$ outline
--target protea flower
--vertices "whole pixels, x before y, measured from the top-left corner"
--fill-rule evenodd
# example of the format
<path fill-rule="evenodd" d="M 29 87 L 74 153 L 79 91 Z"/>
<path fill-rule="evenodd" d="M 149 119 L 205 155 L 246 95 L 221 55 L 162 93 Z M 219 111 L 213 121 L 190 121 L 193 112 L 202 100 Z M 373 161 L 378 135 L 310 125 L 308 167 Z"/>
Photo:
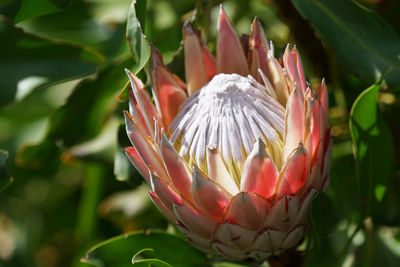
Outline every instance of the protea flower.
<path fill-rule="evenodd" d="M 260 262 L 272 255 L 278 255 L 287 249 L 299 244 L 307 228 L 310 204 L 316 190 L 326 190 L 329 182 L 329 171 L 331 148 L 331 135 L 327 125 L 327 91 L 324 80 L 315 92 L 306 81 L 298 50 L 287 47 L 280 62 L 275 58 L 273 44 L 267 41 L 260 23 L 256 18 L 251 26 L 251 35 L 239 40 L 221 6 L 218 22 L 218 34 L 215 58 L 203 42 L 199 32 L 188 22 L 183 27 L 186 84 L 165 67 L 160 53 L 153 46 L 150 68 L 154 105 L 142 82 L 127 70 L 131 83 L 130 112 L 125 112 L 127 133 L 133 146 L 125 149 L 127 155 L 136 168 L 151 186 L 150 197 L 163 214 L 181 230 L 191 244 L 203 251 L 216 253 L 230 260 L 240 260 L 248 258 Z"/>

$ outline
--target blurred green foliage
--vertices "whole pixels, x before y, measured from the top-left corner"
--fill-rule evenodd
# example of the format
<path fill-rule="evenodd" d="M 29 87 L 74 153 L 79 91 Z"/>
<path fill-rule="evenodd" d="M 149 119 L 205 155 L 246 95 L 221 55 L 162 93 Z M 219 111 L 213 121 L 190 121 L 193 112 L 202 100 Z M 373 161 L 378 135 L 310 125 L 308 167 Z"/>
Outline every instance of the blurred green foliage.
<path fill-rule="evenodd" d="M 172 71 L 184 79 L 183 54 L 180 48 L 184 20 L 191 19 L 199 27 L 211 50 L 215 50 L 216 24 L 219 1 L 205 0 L 139 0 L 135 7 L 130 0 L 0 0 L 0 266 L 81 266 L 85 265 L 128 266 L 133 260 L 140 264 L 183 266 L 246 266 L 246 263 L 231 264 L 211 261 L 205 255 L 191 247 L 173 229 L 145 232 L 138 230 L 149 228 L 167 229 L 168 223 L 148 201 L 146 185 L 142 185 L 142 179 L 124 156 L 122 149 L 129 142 L 124 132 L 122 110 L 126 109 L 126 84 L 125 67 L 136 73 L 148 84 L 146 63 L 150 54 L 149 41 L 158 48 Z M 288 43 L 295 43 L 302 56 L 309 82 L 316 85 L 323 75 L 327 79 L 330 101 L 329 117 L 334 139 L 330 189 L 327 194 L 319 194 L 312 208 L 313 228 L 301 249 L 308 251 L 304 266 L 399 266 L 400 260 L 400 116 L 400 18 L 400 0 L 322 0 L 316 1 L 226 0 L 224 6 L 239 35 L 249 32 L 252 18 L 257 15 L 264 27 L 267 37 L 275 43 L 277 57 Z M 136 232 L 110 239 L 114 236 L 131 231 Z M 188 254 L 193 262 L 186 262 Z M 89 250 L 100 241 L 104 242 Z"/>

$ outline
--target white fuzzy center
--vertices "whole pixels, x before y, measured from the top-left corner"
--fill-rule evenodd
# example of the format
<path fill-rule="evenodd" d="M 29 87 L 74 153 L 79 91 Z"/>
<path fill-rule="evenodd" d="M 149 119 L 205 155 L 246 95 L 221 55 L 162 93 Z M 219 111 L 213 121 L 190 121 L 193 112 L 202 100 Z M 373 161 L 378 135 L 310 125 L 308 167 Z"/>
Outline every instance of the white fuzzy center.
<path fill-rule="evenodd" d="M 239 162 L 244 160 L 250 152 L 258 138 L 262 139 L 265 144 L 273 144 L 280 140 L 284 130 L 284 109 L 275 99 L 268 95 L 264 86 L 259 83 L 251 76 L 245 77 L 235 74 L 218 74 L 208 83 L 184 102 L 179 113 L 170 126 L 170 141 L 176 144 L 181 156 L 188 156 L 199 164 L 204 164 L 207 146 L 218 148 L 226 162 Z"/>

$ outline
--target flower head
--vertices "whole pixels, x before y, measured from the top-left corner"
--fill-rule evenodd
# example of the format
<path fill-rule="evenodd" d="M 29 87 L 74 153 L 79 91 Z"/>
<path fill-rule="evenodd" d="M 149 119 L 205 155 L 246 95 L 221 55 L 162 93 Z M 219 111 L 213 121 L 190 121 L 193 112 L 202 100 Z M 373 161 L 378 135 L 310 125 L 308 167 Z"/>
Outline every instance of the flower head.
<path fill-rule="evenodd" d="M 326 190 L 329 180 L 331 137 L 327 124 L 327 91 L 324 80 L 315 92 L 306 81 L 298 50 L 287 47 L 282 58 L 282 64 L 275 58 L 273 44 L 267 41 L 259 21 L 255 19 L 251 27 L 252 32 L 245 43 L 239 41 L 221 5 L 218 23 L 218 34 L 215 59 L 202 40 L 199 32 L 189 22 L 183 26 L 186 84 L 165 67 L 160 53 L 153 46 L 150 70 L 154 105 L 141 80 L 127 71 L 131 84 L 130 111 L 125 113 L 127 132 L 133 146 L 125 149 L 128 157 L 151 186 L 150 197 L 163 214 L 179 228 L 191 244 L 204 251 L 217 253 L 228 259 L 237 260 L 251 258 L 261 262 L 271 255 L 277 255 L 286 249 L 296 246 L 301 240 L 306 229 L 310 203 L 316 190 Z"/>

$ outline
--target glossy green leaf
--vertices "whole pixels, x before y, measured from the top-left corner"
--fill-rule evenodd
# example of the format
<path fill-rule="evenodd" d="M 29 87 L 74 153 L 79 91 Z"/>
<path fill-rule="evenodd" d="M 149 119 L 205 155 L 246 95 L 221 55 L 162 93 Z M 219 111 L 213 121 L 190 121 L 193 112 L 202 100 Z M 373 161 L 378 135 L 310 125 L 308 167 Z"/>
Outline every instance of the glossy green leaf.
<path fill-rule="evenodd" d="M 6 171 L 6 161 L 8 157 L 8 152 L 3 150 L 0 150 L 0 192 L 2 191 L 13 182 L 13 178 L 8 175 Z"/>
<path fill-rule="evenodd" d="M 132 266 L 132 261 L 138 266 L 147 266 L 151 265 L 164 267 L 169 265 L 176 266 L 208 266 L 206 255 L 193 247 L 184 240 L 178 237 L 159 230 L 152 230 L 150 231 L 140 231 L 115 237 L 99 244 L 90 249 L 87 253 L 85 258 L 81 259 L 82 262 L 95 266 L 116 266 L 120 267 L 127 266 Z"/>
<path fill-rule="evenodd" d="M 305 19 L 309 20 L 319 34 L 328 45 L 336 54 L 339 62 L 347 69 L 355 73 L 365 80 L 371 83 L 375 82 L 380 79 L 382 75 L 391 69 L 392 70 L 386 77 L 388 82 L 393 84 L 400 85 L 400 37 L 382 18 L 355 1 L 349 0 L 344 0 L 340 1 L 334 0 L 291 0 L 295 7 Z"/>
<path fill-rule="evenodd" d="M 61 12 L 46 15 L 27 20 L 19 24 L 22 28 L 29 32 L 35 33 L 45 38 L 58 40 L 87 46 L 102 54 L 109 62 L 124 54 L 129 53 L 128 47 L 126 44 L 126 28 L 127 10 L 129 10 L 130 3 L 123 0 L 114 0 L 112 1 L 73 1 L 69 7 Z M 116 16 L 116 13 L 121 15 Z"/>
<path fill-rule="evenodd" d="M 17 14 L 14 19 L 16 24 L 24 20 L 32 18 L 38 16 L 42 15 L 56 12 L 60 11 L 68 6 L 71 2 L 70 0 L 33 0 L 35 1 L 29 0 L 21 0 L 19 9 Z"/>
<path fill-rule="evenodd" d="M 366 209 L 366 215 L 368 215 L 375 201 L 381 201 L 383 197 L 382 191 L 386 185 L 388 178 L 392 175 L 393 147 L 393 140 L 389 129 L 383 117 L 378 108 L 377 102 L 377 98 L 381 85 L 375 84 L 364 91 L 360 94 L 354 103 L 351 110 L 350 115 L 349 127 L 355 150 L 361 187 L 361 192 L 363 200 L 363 204 Z"/>
<path fill-rule="evenodd" d="M 0 106 L 4 106 L 17 99 L 22 98 L 36 88 L 58 82 L 74 79 L 94 73 L 96 69 L 96 63 L 102 59 L 95 54 L 90 52 L 79 46 L 47 40 L 26 33 L 20 29 L 13 26 L 0 18 L 0 35 L 7 37 L 2 39 L 2 48 L 0 51 Z"/>
<path fill-rule="evenodd" d="M 130 81 L 128 80 L 121 89 L 117 97 L 117 100 L 123 102 L 128 100 L 129 98 Z"/>
<path fill-rule="evenodd" d="M 134 255 L 132 259 L 132 264 L 144 263 L 149 265 L 151 266 L 168 267 L 172 267 L 171 265 L 159 259 L 147 258 L 149 254 L 151 255 L 154 251 L 155 250 L 150 248 L 146 248 L 141 250 Z"/>
<path fill-rule="evenodd" d="M 115 96 L 119 88 L 125 83 L 126 75 L 123 69 L 132 66 L 131 60 L 118 60 L 99 71 L 96 77 L 86 79 L 79 83 L 65 105 L 58 110 L 51 116 L 48 129 L 46 136 L 42 142 L 36 145 L 27 146 L 22 149 L 18 155 L 17 159 L 19 164 L 27 167 L 37 168 L 46 166 L 51 162 L 58 159 L 62 150 L 95 138 L 103 128 L 105 122 L 108 118 L 112 109 L 119 104 L 116 100 Z"/>
<path fill-rule="evenodd" d="M 139 14 L 143 22 L 144 20 L 144 15 L 146 11 L 146 0 L 142 0 L 138 1 L 134 0 L 129 11 L 127 24 L 126 35 L 131 54 L 135 63 L 131 70 L 135 74 L 139 73 L 140 70 L 145 66 L 148 61 L 150 57 L 150 46 L 148 41 L 143 33 L 141 22 L 138 18 Z"/>

